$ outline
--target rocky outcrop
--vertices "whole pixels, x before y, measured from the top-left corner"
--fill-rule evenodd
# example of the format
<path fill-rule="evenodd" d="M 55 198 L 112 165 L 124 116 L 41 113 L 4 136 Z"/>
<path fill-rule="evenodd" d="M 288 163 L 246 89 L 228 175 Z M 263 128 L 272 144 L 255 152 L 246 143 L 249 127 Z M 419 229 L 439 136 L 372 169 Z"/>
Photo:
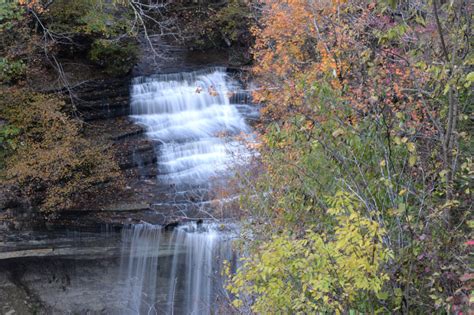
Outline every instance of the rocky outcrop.
<path fill-rule="evenodd" d="M 8 271 L 2 272 L 5 280 L 0 282 L 0 300 L 2 304 L 3 314 L 118 314 L 127 307 L 122 302 L 123 290 L 125 283 L 119 279 L 120 258 L 107 258 L 88 260 L 62 259 L 58 257 L 53 258 L 33 258 L 1 263 L 1 268 Z"/>
<path fill-rule="evenodd" d="M 97 292 L 109 282 L 110 290 L 114 290 L 112 283 L 118 279 L 112 272 L 120 263 L 120 232 L 116 229 L 103 226 L 101 231 L 67 231 L 63 230 L 36 232 L 12 232 L 1 239 L 0 246 L 0 314 L 59 314 L 99 312 L 106 307 L 101 302 Z M 106 298 L 103 291 L 100 298 Z"/>
<path fill-rule="evenodd" d="M 86 82 L 76 87 L 73 92 L 72 103 L 79 113 L 82 119 L 87 122 L 92 120 L 107 119 L 118 117 L 122 117 L 130 114 L 129 105 L 129 78 L 127 77 L 121 79 L 97 80 Z"/>

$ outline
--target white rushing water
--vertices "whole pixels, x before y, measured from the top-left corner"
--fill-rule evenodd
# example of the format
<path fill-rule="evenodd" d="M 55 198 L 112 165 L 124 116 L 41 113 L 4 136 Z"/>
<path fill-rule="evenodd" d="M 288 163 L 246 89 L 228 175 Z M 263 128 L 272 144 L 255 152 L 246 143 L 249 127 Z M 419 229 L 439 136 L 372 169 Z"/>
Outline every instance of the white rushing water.
<path fill-rule="evenodd" d="M 132 118 L 138 123 L 146 127 L 148 138 L 160 143 L 158 161 L 159 180 L 164 183 L 175 184 L 198 184 L 207 183 L 212 177 L 216 177 L 228 167 L 235 157 L 241 158 L 246 155 L 245 148 L 225 135 L 232 136 L 251 131 L 240 111 L 248 111 L 249 106 L 231 103 L 240 87 L 235 81 L 230 79 L 222 67 L 203 71 L 136 78 L 132 84 L 131 93 Z"/>
<path fill-rule="evenodd" d="M 235 236 L 235 230 L 229 230 L 229 225 L 224 232 L 221 225 L 204 223 L 202 224 L 191 223 L 178 227 L 171 232 L 165 232 L 159 227 L 147 224 L 135 225 L 123 231 L 124 253 L 121 268 L 121 275 L 126 285 L 123 298 L 124 304 L 124 314 L 209 314 L 218 312 L 220 294 L 223 287 L 222 281 L 221 268 L 224 261 L 236 262 L 235 254 L 232 250 L 232 240 Z"/>
<path fill-rule="evenodd" d="M 190 200 L 179 195 L 189 196 L 188 186 L 174 192 L 173 205 L 181 207 L 177 202 L 195 204 L 200 201 L 200 207 L 209 207 L 206 192 L 215 178 L 225 180 L 225 174 L 229 166 L 246 160 L 250 152 L 233 137 L 251 131 L 245 118 L 254 118 L 257 111 L 254 107 L 246 104 L 246 96 L 237 82 L 229 77 L 222 67 L 202 71 L 137 78 L 132 82 L 131 93 L 132 119 L 145 127 L 149 138 L 157 144 L 158 182 L 173 186 L 189 185 L 196 196 Z M 233 261 L 234 267 L 237 262 L 230 242 L 235 235 L 235 227 L 204 223 L 190 223 L 176 228 L 170 233 L 157 226 L 146 224 L 137 225 L 124 229 L 122 236 L 123 246 L 121 269 L 121 280 L 124 284 L 123 314 L 208 314 L 221 313 L 223 283 L 221 268 L 224 261 Z M 170 200 L 157 200 L 155 206 L 161 205 L 170 206 Z"/>

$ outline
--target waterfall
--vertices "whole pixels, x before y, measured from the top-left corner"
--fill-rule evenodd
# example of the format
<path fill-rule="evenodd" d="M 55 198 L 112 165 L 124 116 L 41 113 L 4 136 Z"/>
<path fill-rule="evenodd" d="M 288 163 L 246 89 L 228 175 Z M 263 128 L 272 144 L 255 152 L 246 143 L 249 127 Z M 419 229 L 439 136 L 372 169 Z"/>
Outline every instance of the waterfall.
<path fill-rule="evenodd" d="M 165 187 L 177 187 L 170 200 L 156 200 L 155 207 L 199 203 L 201 207 L 210 207 L 208 196 L 212 183 L 221 184 L 225 183 L 228 167 L 245 160 L 249 153 L 245 147 L 235 140 L 235 136 L 251 131 L 246 120 L 255 116 L 255 108 L 245 104 L 250 99 L 238 83 L 229 76 L 222 67 L 195 72 L 160 75 L 135 78 L 131 87 L 131 99 L 132 119 L 146 128 L 148 138 L 156 144 L 158 182 Z M 236 257 L 232 250 L 231 240 L 235 235 L 235 229 L 230 225 L 189 223 L 175 228 L 171 233 L 157 226 L 146 224 L 132 226 L 123 230 L 123 248 L 121 268 L 121 280 L 124 284 L 123 309 L 125 314 L 209 314 L 217 312 L 223 288 L 221 269 L 224 260 L 232 260 L 236 265 Z"/>
<path fill-rule="evenodd" d="M 156 226 L 148 224 L 135 225 L 123 230 L 123 250 L 126 255 L 122 255 L 121 274 L 122 280 L 125 284 L 124 295 L 122 299 L 124 303 L 123 309 L 125 314 L 214 314 L 219 306 L 219 294 L 223 288 L 221 268 L 224 261 L 230 261 L 236 264 L 236 256 L 232 249 L 232 240 L 235 236 L 235 227 L 208 223 L 199 224 L 190 223 L 178 227 L 171 232 L 167 232 Z"/>
<path fill-rule="evenodd" d="M 228 76 L 222 67 L 208 70 L 185 73 L 157 75 L 149 77 L 141 77 L 134 80 L 131 89 L 131 100 L 132 118 L 138 123 L 145 127 L 149 138 L 159 144 L 158 155 L 158 178 L 160 182 L 176 185 L 195 185 L 208 184 L 210 179 L 218 176 L 224 172 L 235 156 L 242 157 L 246 155 L 245 148 L 228 137 L 251 131 L 244 117 L 251 107 L 238 103 L 240 86 Z"/>
<path fill-rule="evenodd" d="M 125 314 L 132 313 L 138 314 L 141 310 L 147 306 L 153 306 L 155 301 L 157 282 L 157 273 L 158 259 L 160 252 L 161 228 L 150 225 L 140 224 L 142 225 L 136 225 L 129 229 L 124 229 L 122 233 L 122 238 L 124 242 L 121 267 L 121 275 L 125 277 L 126 289 L 124 299 L 127 302 Z"/>

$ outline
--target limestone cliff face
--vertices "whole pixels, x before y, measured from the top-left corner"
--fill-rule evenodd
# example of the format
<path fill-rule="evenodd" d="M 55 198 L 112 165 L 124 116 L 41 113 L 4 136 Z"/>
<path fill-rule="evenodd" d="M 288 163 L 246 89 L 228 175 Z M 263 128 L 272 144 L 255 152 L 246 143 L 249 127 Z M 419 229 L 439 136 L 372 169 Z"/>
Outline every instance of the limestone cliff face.
<path fill-rule="evenodd" d="M 55 232 L 18 235 L 5 240 L 0 247 L 0 309 L 3 314 L 99 314 L 105 313 L 114 314 L 124 308 L 119 297 L 124 284 L 119 282 L 120 252 L 120 234 L 112 230 L 107 233 L 87 232 Z"/>

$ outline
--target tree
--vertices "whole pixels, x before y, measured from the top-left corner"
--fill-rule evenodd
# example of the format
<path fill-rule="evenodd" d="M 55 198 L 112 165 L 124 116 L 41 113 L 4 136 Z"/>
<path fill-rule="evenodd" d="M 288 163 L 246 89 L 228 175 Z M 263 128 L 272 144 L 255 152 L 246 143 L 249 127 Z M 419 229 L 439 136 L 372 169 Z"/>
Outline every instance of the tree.
<path fill-rule="evenodd" d="M 265 225 L 254 224 L 253 232 L 266 244 L 272 244 L 266 237 L 273 229 L 285 233 L 292 231 L 297 239 L 306 239 L 308 228 L 315 232 L 335 236 L 327 226 L 329 206 L 325 197 L 342 190 L 357 198 L 361 206 L 358 211 L 361 216 L 376 222 L 387 231 L 382 243 L 394 253 L 394 259 L 385 263 L 390 280 L 385 283 L 384 295 L 370 301 L 372 307 L 389 312 L 422 312 L 457 308 L 453 300 L 465 301 L 468 294 L 460 284 L 460 276 L 465 270 L 465 245 L 470 192 L 466 185 L 472 163 L 467 152 L 461 152 L 462 143 L 469 139 L 466 133 L 452 132 L 463 120 L 458 108 L 466 108 L 472 96 L 470 88 L 470 42 L 471 4 L 462 1 L 435 8 L 423 1 L 404 3 L 281 1 L 264 1 L 259 27 L 255 28 L 256 43 L 254 48 L 255 64 L 254 71 L 260 86 L 254 97 L 265 104 L 264 115 L 271 122 L 262 128 L 264 145 L 260 149 L 262 167 L 254 185 L 243 200 L 244 208 L 259 221 L 267 221 Z M 354 308 L 352 304 L 343 303 L 342 309 Z M 452 147 L 446 151 L 447 137 Z M 448 64 L 444 51 L 450 52 Z M 258 293 L 254 305 L 260 302 Z"/>

